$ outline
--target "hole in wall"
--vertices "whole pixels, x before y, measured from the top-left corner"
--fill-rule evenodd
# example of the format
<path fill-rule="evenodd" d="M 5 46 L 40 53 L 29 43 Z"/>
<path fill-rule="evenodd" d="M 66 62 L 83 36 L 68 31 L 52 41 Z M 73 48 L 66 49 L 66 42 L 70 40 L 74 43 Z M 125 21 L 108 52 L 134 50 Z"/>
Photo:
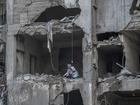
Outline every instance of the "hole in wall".
<path fill-rule="evenodd" d="M 47 22 L 53 19 L 55 19 L 59 20 L 65 18 L 63 17 L 75 16 L 80 14 L 81 10 L 80 8 L 69 8 L 67 9 L 62 6 L 57 6 L 49 8 L 48 8 L 43 12 L 41 13 L 39 17 L 34 21 L 37 22 Z"/>
<path fill-rule="evenodd" d="M 103 78 L 106 77 L 111 76 L 109 75 L 114 75 L 118 74 L 121 70 L 122 69 L 115 64 L 117 63 L 122 64 L 123 54 L 123 47 L 121 46 L 103 46 L 99 48 L 98 49 L 98 56 L 99 54 L 98 62 L 99 72 L 99 76 Z"/>

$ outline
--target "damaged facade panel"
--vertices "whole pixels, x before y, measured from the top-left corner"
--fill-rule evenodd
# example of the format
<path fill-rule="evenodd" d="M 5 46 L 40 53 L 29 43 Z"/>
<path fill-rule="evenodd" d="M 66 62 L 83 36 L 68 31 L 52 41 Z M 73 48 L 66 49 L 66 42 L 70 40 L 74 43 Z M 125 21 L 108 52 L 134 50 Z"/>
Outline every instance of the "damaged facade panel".
<path fill-rule="evenodd" d="M 79 8 L 78 2 L 75 0 L 70 1 L 66 0 L 62 0 L 58 1 L 57 0 L 49 1 L 51 0 L 35 1 L 36 0 L 31 1 L 29 0 L 25 2 L 22 1 L 24 0 L 17 0 L 16 2 L 15 0 L 14 7 L 14 12 L 13 10 L 14 18 L 14 23 L 17 24 L 22 23 L 23 21 L 24 25 L 26 23 L 31 23 L 37 19 L 40 15 L 43 15 L 42 12 L 46 12 L 45 11 L 47 12 L 48 15 L 47 16 L 49 15 L 51 17 L 56 16 L 56 14 L 51 13 L 46 11 L 47 10 L 47 9 L 52 10 L 53 10 L 52 12 L 55 10 L 55 7 L 59 7 L 57 8 L 56 8 L 58 12 L 59 12 L 63 15 L 61 10 L 64 10 L 62 11 L 66 14 L 64 15 L 71 15 L 67 13 L 69 12 L 64 11 L 67 9 L 64 8 L 75 8 Z M 40 18 L 40 19 L 44 19 L 42 18 L 44 17 Z M 72 10 L 68 9 L 70 11 Z M 59 17 L 58 14 L 57 17 Z M 73 9 L 75 10 L 77 9 Z"/>
<path fill-rule="evenodd" d="M 128 70 L 135 74 L 140 74 L 139 70 L 140 68 L 140 61 L 139 63 L 140 59 L 140 56 L 139 58 L 140 53 L 139 48 L 139 41 L 138 40 L 140 39 L 138 34 L 134 32 L 134 33 L 129 32 L 129 35 L 124 36 L 124 38 L 125 50 L 124 48 L 126 59 L 126 65 L 125 65 Z M 133 35 L 133 38 L 128 36 L 131 35 L 129 36 Z"/>
<path fill-rule="evenodd" d="M 97 86 L 98 84 L 98 93 L 97 91 L 98 97 L 98 101 L 100 105 L 112 104 L 113 105 L 131 105 L 135 104 L 138 105 L 140 102 L 138 101 L 139 99 L 139 91 L 140 87 L 139 82 L 138 83 L 140 77 L 139 74 L 139 68 L 140 70 L 139 61 L 139 10 L 135 10 L 133 15 L 130 13 L 132 8 L 133 4 L 136 0 L 124 2 L 116 1 L 111 0 L 112 1 L 106 1 L 98 2 L 100 6 L 99 7 L 97 18 L 97 32 L 101 33 L 97 35 L 98 43 L 98 58 L 99 76 Z M 113 18 L 110 17 L 113 12 L 113 9 L 119 7 L 119 10 L 124 9 L 124 11 L 115 12 L 114 11 L 115 14 Z M 109 64 L 116 73 L 110 73 L 110 68 L 105 69 L 106 66 L 108 61 L 111 61 L 107 64 Z M 111 4 L 118 3 L 117 7 L 113 6 L 112 5 L 110 9 L 106 6 Z M 100 16 L 103 10 L 105 14 L 104 15 L 100 17 Z M 127 4 L 127 8 L 122 4 Z M 112 64 L 116 64 L 113 68 Z M 106 70 L 107 71 L 109 72 L 105 74 Z M 103 24 L 100 27 L 99 24 Z M 115 53 L 117 54 L 113 54 L 113 50 Z M 126 18 L 124 19 L 119 19 L 121 18 Z M 114 24 L 117 22 L 119 24 Z M 124 12 L 124 14 L 120 13 Z M 111 62 L 112 57 L 113 59 Z M 137 5 L 139 5 L 138 2 Z M 118 35 L 116 33 L 117 31 Z"/>
<path fill-rule="evenodd" d="M 64 18 L 65 17 L 71 17 L 69 16 L 73 17 L 72 16 L 80 15 L 81 10 L 79 9 L 81 8 L 69 8 L 67 9 L 62 6 L 54 6 L 56 7 L 52 7 L 47 9 L 43 12 L 41 13 L 39 17 L 34 21 L 37 22 L 47 22 L 53 19 L 58 20 L 60 20 Z"/>
<path fill-rule="evenodd" d="M 65 102 L 66 94 L 69 94 L 69 99 L 72 98 L 70 94 L 71 94 L 71 92 L 78 90 L 78 93 L 74 93 L 78 95 L 80 94 L 82 83 L 82 79 L 72 80 L 65 79 L 59 76 L 43 75 L 35 75 L 25 74 L 27 75 L 22 75 L 18 77 L 17 77 L 15 85 L 17 86 L 11 85 L 12 86 L 11 90 L 12 89 L 9 94 L 10 94 L 10 102 L 15 105 L 21 104 L 28 105 L 32 104 L 36 105 L 40 104 L 43 105 L 47 105 L 54 104 L 52 105 L 64 104 Z M 70 101 L 66 102 L 70 105 L 71 105 Z M 81 98 L 80 101 L 82 101 Z M 80 92 L 79 90 L 80 88 Z"/>
<path fill-rule="evenodd" d="M 98 51 L 98 65 L 99 77 L 103 77 L 101 78 L 107 77 L 109 76 L 118 74 L 121 70 L 121 69 L 116 63 L 122 64 L 123 62 L 122 63 L 123 55 L 123 46 L 121 42 L 120 37 L 118 33 L 104 33 L 106 34 L 101 34 L 97 35 L 98 41 L 97 49 Z"/>
<path fill-rule="evenodd" d="M 56 105 L 61 104 L 74 105 L 78 103 L 80 105 L 96 105 L 97 103 L 100 105 L 131 105 L 135 100 L 135 104 L 138 105 L 139 101 L 139 92 L 140 86 L 139 82 L 140 74 L 139 70 L 140 66 L 139 35 L 139 14 L 130 14 L 133 4 L 132 0 L 99 0 L 95 1 L 89 0 L 26 0 L 7 0 L 7 37 L 6 57 L 7 79 L 7 85 L 9 93 L 8 98 L 8 105 L 33 105 L 39 105 L 37 104 L 46 105 Z M 66 71 L 67 67 L 71 62 L 79 74 L 79 78 L 74 79 L 68 78 L 64 78 L 63 76 Z M 130 20 L 132 16 L 132 20 Z"/>
<path fill-rule="evenodd" d="M 139 63 L 139 53 L 140 55 L 139 47 L 140 43 L 139 45 L 139 38 L 140 40 L 139 33 L 139 11 L 137 14 L 133 15 L 133 17 L 126 27 L 125 28 L 125 29 L 120 32 L 123 34 L 124 44 L 124 50 L 126 58 L 126 65 L 125 65 L 127 69 L 133 73 L 138 75 L 139 73 L 140 66 Z"/>
<path fill-rule="evenodd" d="M 12 1 L 8 0 L 7 3 L 8 17 L 7 48 L 7 66 L 7 82 L 9 94 L 8 97 L 8 105 L 16 105 L 20 104 L 29 105 L 33 104 L 37 105 L 39 104 L 44 105 L 57 104 L 64 104 L 66 101 L 66 95 L 70 95 L 70 103 L 67 105 L 71 105 L 74 100 L 73 95 L 78 93 L 78 99 L 81 105 L 92 103 L 84 100 L 87 100 L 87 97 L 83 92 L 84 84 L 83 78 L 84 71 L 89 71 L 90 69 L 82 70 L 86 67 L 83 63 L 84 58 L 82 50 L 83 46 L 83 36 L 89 42 L 84 45 L 91 43 L 90 36 L 91 38 L 91 30 L 87 27 L 91 27 L 91 9 L 91 1 L 89 0 L 85 1 L 81 0 L 58 0 L 60 1 L 52 0 L 31 0 L 33 1 L 25 0 L 16 0 Z M 67 79 L 62 77 L 66 71 L 67 64 L 73 62 L 75 68 L 76 68 L 80 75 L 78 79 Z M 87 15 L 90 19 L 85 22 L 83 20 L 87 20 Z M 91 80 L 87 85 L 91 84 Z M 61 76 L 57 77 L 58 73 Z M 11 8 L 10 11 L 8 8 Z M 41 80 L 39 79 L 44 78 Z"/>

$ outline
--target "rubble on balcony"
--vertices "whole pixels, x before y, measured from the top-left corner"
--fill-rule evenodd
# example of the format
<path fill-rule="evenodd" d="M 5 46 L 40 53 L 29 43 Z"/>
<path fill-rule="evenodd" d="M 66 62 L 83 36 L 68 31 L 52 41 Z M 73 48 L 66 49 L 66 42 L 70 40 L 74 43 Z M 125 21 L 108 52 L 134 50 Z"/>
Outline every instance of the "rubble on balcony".
<path fill-rule="evenodd" d="M 72 90 L 75 90 L 80 88 L 80 84 L 82 83 L 82 78 L 75 79 L 71 79 L 65 78 L 59 75 L 55 76 L 51 75 L 40 74 L 42 75 L 38 74 L 34 75 L 28 74 L 24 74 L 26 75 L 21 75 L 16 78 L 16 82 L 21 83 L 38 84 L 42 83 L 43 84 L 50 85 L 55 84 L 53 85 L 58 84 L 63 84 L 64 87 L 63 88 L 64 90 L 62 91 L 68 92 Z"/>
<path fill-rule="evenodd" d="M 109 40 L 98 41 L 98 46 L 96 47 L 99 47 L 107 45 L 118 45 L 119 46 L 120 45 L 121 47 L 122 43 L 120 40 L 120 39 L 119 35 L 118 37 L 113 37 L 113 36 L 108 39 Z"/>
<path fill-rule="evenodd" d="M 53 35 L 60 33 L 58 34 L 71 33 L 74 31 L 81 31 L 81 28 L 77 26 L 76 25 L 71 23 L 70 21 L 69 23 L 58 21 L 60 20 L 53 20 L 47 23 L 43 22 L 39 22 L 31 24 L 28 25 L 28 24 L 20 28 L 20 31 L 19 29 L 18 34 L 25 34 L 33 36 L 34 35 L 46 35 L 52 32 Z M 74 30 L 73 28 L 74 26 Z"/>
<path fill-rule="evenodd" d="M 111 76 L 107 78 L 103 78 L 102 80 L 102 78 L 98 78 L 99 94 L 97 95 L 104 95 L 102 94 L 108 92 L 123 91 L 132 91 L 136 90 L 140 88 L 140 84 L 138 83 L 140 80 L 140 75 L 136 75 L 132 73 L 128 70 L 125 68 L 123 68 L 120 73 L 114 76 Z"/>

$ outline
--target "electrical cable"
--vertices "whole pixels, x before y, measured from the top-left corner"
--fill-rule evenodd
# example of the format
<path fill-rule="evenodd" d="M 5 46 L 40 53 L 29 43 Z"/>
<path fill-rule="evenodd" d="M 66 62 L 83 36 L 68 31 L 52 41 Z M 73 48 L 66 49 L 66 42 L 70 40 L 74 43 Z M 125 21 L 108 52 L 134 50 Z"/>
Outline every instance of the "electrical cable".
<path fill-rule="evenodd" d="M 66 105 L 68 105 L 69 101 L 69 93 L 68 93 Z"/>
<path fill-rule="evenodd" d="M 73 39 L 74 29 L 74 24 L 72 22 L 72 35 L 71 39 L 72 37 L 71 42 L 71 63 L 73 64 L 74 63 L 73 60 L 73 54 L 74 56 L 73 52 L 73 48 L 74 44 L 72 43 L 74 43 Z"/>

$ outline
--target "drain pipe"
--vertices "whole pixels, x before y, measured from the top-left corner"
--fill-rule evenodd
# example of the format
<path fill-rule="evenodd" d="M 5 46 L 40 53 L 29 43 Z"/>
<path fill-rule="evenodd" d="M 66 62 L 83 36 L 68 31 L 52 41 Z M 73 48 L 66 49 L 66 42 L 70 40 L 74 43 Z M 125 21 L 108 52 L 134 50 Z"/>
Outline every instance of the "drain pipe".
<path fill-rule="evenodd" d="M 93 55 L 92 60 L 92 67 L 93 71 L 92 80 L 92 101 L 93 105 L 97 105 L 97 87 L 98 73 L 98 63 L 97 65 L 98 60 L 97 47 L 97 40 L 96 29 L 96 25 L 97 13 L 97 9 L 96 0 L 91 0 L 91 12 L 92 26 L 91 25 L 92 29 L 91 37 L 92 39 L 92 57 Z"/>

